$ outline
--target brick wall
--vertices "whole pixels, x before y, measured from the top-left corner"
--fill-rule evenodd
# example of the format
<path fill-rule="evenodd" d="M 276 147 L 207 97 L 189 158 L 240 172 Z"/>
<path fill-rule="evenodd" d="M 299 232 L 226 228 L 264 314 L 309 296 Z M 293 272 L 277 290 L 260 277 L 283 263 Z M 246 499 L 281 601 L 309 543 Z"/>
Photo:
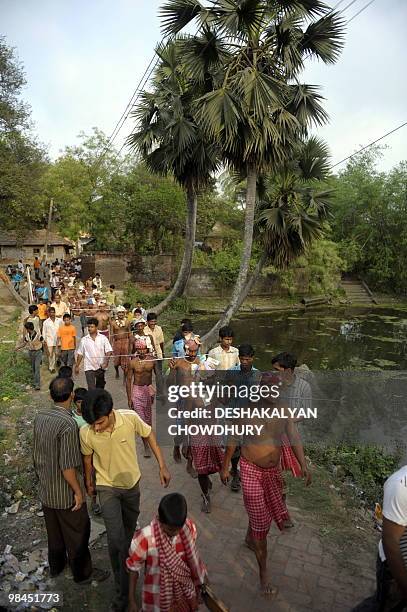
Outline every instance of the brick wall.
<path fill-rule="evenodd" d="M 175 272 L 175 258 L 171 255 L 143 256 L 131 254 L 115 253 L 96 253 L 87 255 L 82 254 L 82 275 L 85 279 L 95 275 L 96 271 L 100 273 L 104 287 L 114 283 L 117 288 L 123 288 L 126 282 L 130 280 L 135 283 L 146 284 L 155 284 L 170 285 L 174 279 Z"/>
<path fill-rule="evenodd" d="M 220 296 L 222 297 L 229 296 L 231 292 L 230 287 L 226 290 L 220 288 L 215 284 L 214 273 L 207 269 L 200 268 L 193 270 L 187 285 L 185 293 L 188 297 L 201 297 L 199 296 L 212 297 Z M 270 274 L 265 277 L 260 277 L 252 289 L 249 295 L 256 296 L 266 296 L 271 294 L 285 296 L 288 294 L 288 290 L 281 286 L 278 276 Z M 308 293 L 308 285 L 309 281 L 307 269 L 299 268 L 295 270 L 295 278 L 296 293 L 303 294 Z"/>

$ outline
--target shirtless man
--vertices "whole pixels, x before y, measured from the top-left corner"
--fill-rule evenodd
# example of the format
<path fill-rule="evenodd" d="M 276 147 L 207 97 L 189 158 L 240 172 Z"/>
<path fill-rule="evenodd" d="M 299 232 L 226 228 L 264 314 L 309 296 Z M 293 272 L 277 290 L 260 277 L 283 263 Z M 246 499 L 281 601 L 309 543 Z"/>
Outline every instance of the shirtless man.
<path fill-rule="evenodd" d="M 152 426 L 152 406 L 155 394 L 155 390 L 152 385 L 152 375 L 154 367 L 154 361 L 151 354 L 148 351 L 146 343 L 142 337 L 134 341 L 135 357 L 131 359 L 128 365 L 126 377 L 126 388 L 129 408 L 134 409 L 142 420 L 148 425 Z M 144 447 L 144 457 L 150 457 L 151 455 L 149 446 L 147 440 L 143 439 Z"/>
<path fill-rule="evenodd" d="M 111 320 L 111 332 L 112 344 L 115 357 L 114 358 L 114 366 L 116 373 L 116 379 L 119 379 L 119 367 L 121 367 L 124 373 L 124 379 L 125 379 L 129 358 L 126 356 L 129 355 L 130 335 L 130 323 L 126 318 L 126 309 L 122 306 L 118 306 L 116 309 L 116 318 Z"/>
<path fill-rule="evenodd" d="M 109 339 L 110 323 L 109 308 L 106 304 L 106 302 L 102 300 L 99 304 L 97 309 L 93 316 L 99 321 L 98 327 L 98 331 L 103 335 Z"/>
<path fill-rule="evenodd" d="M 271 599 L 277 594 L 277 588 L 273 587 L 268 574 L 267 561 L 267 536 L 273 519 L 280 530 L 284 530 L 284 523 L 289 517 L 282 495 L 283 485 L 280 465 L 281 445 L 281 439 L 284 435 L 288 436 L 291 445 L 301 467 L 302 476 L 307 487 L 311 482 L 311 474 L 306 464 L 303 448 L 298 436 L 293 420 L 288 418 L 262 419 L 252 418 L 250 424 L 264 425 L 261 435 L 251 438 L 246 438 L 241 447 L 240 471 L 244 502 L 249 518 L 249 523 L 245 543 L 255 553 L 259 568 L 260 583 L 262 592 L 265 597 Z M 237 444 L 231 441 L 227 448 L 220 476 L 224 484 L 228 483 L 230 461 Z M 281 401 L 270 398 L 262 400 L 261 406 L 250 404 L 254 408 L 281 407 Z M 261 380 L 261 385 L 274 385 L 278 382 L 275 374 L 264 373 Z"/>
<path fill-rule="evenodd" d="M 193 380 L 195 372 L 200 369 L 205 369 L 202 365 L 201 359 L 198 355 L 199 345 L 196 341 L 191 339 L 184 342 L 185 357 L 179 358 L 174 358 L 170 360 L 169 365 L 171 371 L 169 377 L 168 385 L 173 384 L 170 379 L 175 379 L 175 384 L 180 385 L 189 385 Z M 193 478 L 197 478 L 197 473 L 193 466 L 192 456 L 186 440 L 179 436 L 174 438 L 173 458 L 176 463 L 181 463 L 182 459 L 180 450 L 181 444 L 183 447 L 183 454 L 187 461 L 187 471 Z M 179 410 L 192 410 L 193 402 L 193 398 L 187 398 L 179 401 Z"/>

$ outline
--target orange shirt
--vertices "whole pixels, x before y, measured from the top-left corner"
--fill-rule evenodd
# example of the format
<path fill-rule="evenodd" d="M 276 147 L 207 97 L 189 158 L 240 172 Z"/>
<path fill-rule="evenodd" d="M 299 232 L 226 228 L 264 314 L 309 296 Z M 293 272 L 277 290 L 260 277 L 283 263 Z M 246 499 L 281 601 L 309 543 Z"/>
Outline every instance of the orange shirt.
<path fill-rule="evenodd" d="M 63 323 L 59 328 L 57 332 L 57 336 L 61 339 L 61 350 L 73 350 L 75 347 L 76 329 L 72 324 L 66 325 Z"/>
<path fill-rule="evenodd" d="M 48 305 L 46 304 L 38 304 L 38 315 L 40 320 L 44 320 L 47 319 L 48 314 L 47 316 Z"/>

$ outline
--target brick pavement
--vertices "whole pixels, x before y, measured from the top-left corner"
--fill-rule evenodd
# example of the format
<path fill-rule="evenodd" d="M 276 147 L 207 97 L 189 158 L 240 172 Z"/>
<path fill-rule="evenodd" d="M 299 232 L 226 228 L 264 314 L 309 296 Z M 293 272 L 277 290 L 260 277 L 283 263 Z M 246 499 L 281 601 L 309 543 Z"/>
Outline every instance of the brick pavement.
<path fill-rule="evenodd" d="M 317 533 L 317 527 L 296 506 L 289 506 L 296 528 L 281 534 L 273 525 L 268 541 L 270 566 L 273 583 L 279 587 L 278 598 L 271 603 L 264 600 L 259 593 L 257 565 L 254 553 L 243 544 L 247 526 L 247 518 L 241 494 L 232 493 L 229 488 L 224 487 L 217 476 L 213 476 L 212 513 L 207 515 L 200 513 L 200 492 L 198 482 L 190 477 L 185 470 L 185 462 L 179 466 L 173 462 L 171 448 L 163 448 L 172 477 L 169 490 L 182 492 L 188 500 L 189 514 L 197 524 L 199 536 L 199 549 L 208 567 L 211 583 L 216 593 L 232 611 L 290 611 L 301 612 L 307 610 L 341 612 L 350 610 L 359 602 L 374 592 L 374 578 L 375 550 L 369 560 L 353 558 L 350 562 L 348 571 L 338 566 L 333 556 L 325 549 Z M 142 472 L 140 525 L 144 526 L 150 521 L 165 490 L 160 486 L 155 458 L 145 459 L 142 455 L 141 439 L 138 443 L 140 467 Z M 110 366 L 107 376 L 107 389 L 112 393 L 116 408 L 127 408 L 127 399 L 122 381 L 115 380 L 113 367 Z M 86 386 L 83 372 L 75 383 Z"/>

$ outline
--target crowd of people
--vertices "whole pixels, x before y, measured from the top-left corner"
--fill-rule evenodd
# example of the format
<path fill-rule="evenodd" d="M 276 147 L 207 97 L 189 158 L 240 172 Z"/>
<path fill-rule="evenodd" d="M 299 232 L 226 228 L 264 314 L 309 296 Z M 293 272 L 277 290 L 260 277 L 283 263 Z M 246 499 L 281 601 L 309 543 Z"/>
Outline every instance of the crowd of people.
<path fill-rule="evenodd" d="M 99 274 L 86 284 L 77 278 L 64 293 L 60 283 L 50 299 L 40 293 L 37 304 L 31 304 L 25 321 L 22 344 L 29 352 L 33 370 L 34 388 L 40 389 L 40 364 L 45 354 L 49 370 L 57 375 L 49 385 L 53 407 L 39 412 L 34 422 L 34 460 L 48 535 L 49 563 L 52 576 L 59 575 L 68 561 L 75 581 L 80 584 L 105 580 L 109 572 L 93 567 L 89 547 L 90 520 L 84 496 L 90 496 L 92 511 L 102 515 L 106 528 L 110 561 L 116 587 L 112 610 L 152 611 L 197 610 L 202 600 L 217 601 L 208 584 L 208 572 L 196 546 L 197 528 L 187 512 L 187 501 L 181 493 L 170 493 L 161 499 L 155 516 L 147 526 L 140 528 L 138 521 L 140 509 L 140 468 L 137 456 L 136 438 L 141 437 L 145 458 L 154 455 L 158 465 L 160 484 L 169 487 L 171 476 L 153 429 L 155 407 L 169 384 L 186 385 L 219 369 L 241 386 L 278 384 L 281 388 L 278 404 L 307 407 L 312 404 L 311 386 L 299 369 L 295 355 L 283 351 L 272 358 L 270 372 L 260 372 L 255 366 L 255 350 L 249 343 L 235 346 L 233 330 L 228 326 L 220 328 L 218 345 L 205 355 L 191 320 L 184 318 L 172 342 L 171 354 L 166 357 L 164 335 L 154 312 L 147 313 L 141 304 L 120 304 L 114 285 L 105 291 Z M 264 429 L 257 439 L 232 438 L 220 441 L 211 435 L 174 437 L 172 457 L 175 465 L 185 460 L 188 473 L 197 480 L 202 496 L 201 511 L 206 514 L 212 512 L 211 477 L 215 473 L 235 494 L 242 490 L 248 521 L 245 543 L 254 553 L 258 564 L 261 593 L 269 599 L 278 593 L 269 574 L 267 555 L 267 536 L 273 521 L 281 531 L 294 526 L 287 508 L 284 472 L 288 471 L 310 484 L 311 478 L 295 418 L 281 419 L 263 420 Z M 406 467 L 395 475 L 385 489 L 383 533 L 378 564 L 377 605 L 385 605 L 390 596 L 391 580 L 396 580 L 401 601 L 407 594 L 406 556 L 407 488 L 398 485 L 406 475 Z M 117 379 L 122 371 L 128 402 L 127 408 L 116 408 L 106 385 L 106 372 L 112 359 Z M 191 394 L 178 402 L 178 407 L 183 414 L 203 406 L 202 401 Z M 74 388 L 73 374 L 78 375 L 83 364 L 87 387 Z M 142 606 L 138 607 L 135 594 L 137 582 L 143 571 Z M 227 405 L 241 408 L 248 401 L 237 398 Z M 276 398 L 262 399 L 262 406 L 276 407 Z M 78 338 L 73 318 L 79 318 L 82 336 Z M 207 410 L 213 410 L 214 404 L 204 405 Z"/>

